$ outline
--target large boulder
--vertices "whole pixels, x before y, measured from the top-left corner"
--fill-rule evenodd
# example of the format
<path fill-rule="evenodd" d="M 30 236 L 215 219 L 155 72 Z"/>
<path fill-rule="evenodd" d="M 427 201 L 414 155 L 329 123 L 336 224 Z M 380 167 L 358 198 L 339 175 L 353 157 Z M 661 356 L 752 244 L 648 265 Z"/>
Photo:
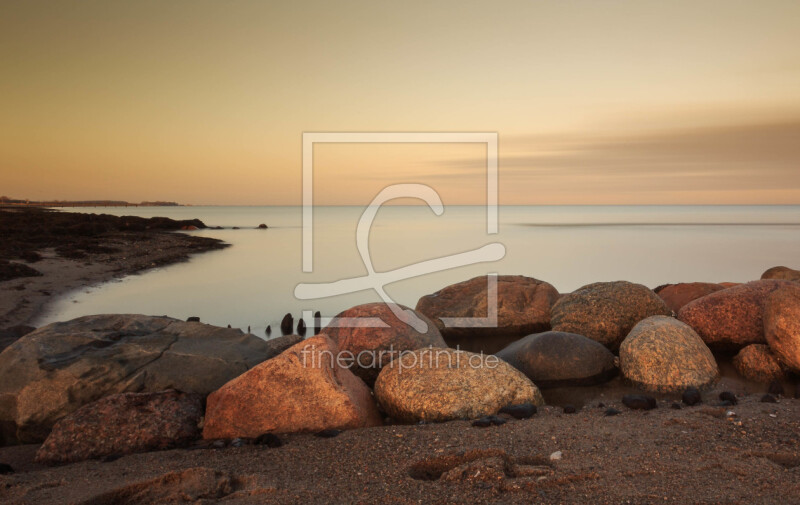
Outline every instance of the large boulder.
<path fill-rule="evenodd" d="M 541 389 L 566 386 L 587 386 L 602 383 L 614 377 L 618 371 L 614 363 L 615 357 L 606 347 L 595 341 L 576 334 L 551 331 L 528 336 L 511 344 L 496 355 L 522 372 Z"/>
<path fill-rule="evenodd" d="M 766 383 L 770 383 L 777 380 L 781 380 L 785 377 L 785 373 L 779 361 L 768 345 L 760 344 L 752 344 L 745 347 L 735 355 L 732 361 L 735 369 L 745 378 L 757 382 Z"/>
<path fill-rule="evenodd" d="M 670 315 L 671 311 L 660 297 L 644 285 L 624 281 L 594 283 L 582 287 L 572 293 L 563 296 L 553 305 L 551 323 L 553 330 L 583 335 L 604 345 L 612 350 L 616 350 L 623 339 L 638 322 L 648 317 L 656 315 Z"/>
<path fill-rule="evenodd" d="M 771 349 L 781 362 L 796 372 L 800 372 L 800 284 L 791 283 L 770 294 L 765 303 L 764 316 L 764 325 L 765 337 Z"/>
<path fill-rule="evenodd" d="M 719 284 L 699 282 L 686 283 L 669 284 L 656 289 L 655 291 L 664 301 L 670 309 L 677 314 L 680 309 L 689 302 L 725 288 L 725 287 Z"/>
<path fill-rule="evenodd" d="M 51 432 L 36 454 L 36 462 L 49 464 L 73 462 L 112 455 L 116 456 L 183 446 L 200 437 L 201 431 L 199 424 L 203 416 L 203 396 L 170 390 L 156 393 L 125 393 L 106 397 L 82 407 L 56 423 Z"/>
<path fill-rule="evenodd" d="M 254 438 L 267 433 L 316 432 L 327 429 L 349 429 L 381 425 L 382 421 L 369 388 L 344 365 L 335 343 L 323 333 L 297 344 L 276 357 L 264 362 L 226 384 L 208 396 L 203 435 L 204 439 L 231 438 Z"/>
<path fill-rule="evenodd" d="M 693 301 L 684 306 L 678 313 L 678 319 L 692 327 L 713 351 L 737 351 L 750 344 L 765 343 L 763 315 L 765 300 L 772 292 L 787 284 L 791 285 L 790 281 L 770 280 L 760 280 L 719 291 Z"/>
<path fill-rule="evenodd" d="M 459 327 L 446 327 L 441 318 L 485 318 L 489 316 L 488 295 L 488 276 L 480 276 L 467 281 L 448 286 L 437 292 L 423 297 L 417 303 L 416 310 L 424 314 L 434 321 L 446 342 L 450 346 L 473 352 L 495 353 L 513 341 L 530 334 L 550 330 L 551 307 L 559 299 L 559 293 L 553 286 L 543 281 L 523 276 L 497 276 L 497 327 L 488 327 L 468 326 L 470 322 L 462 320 Z"/>
<path fill-rule="evenodd" d="M 0 354 L 0 430 L 6 443 L 17 441 L 25 443 L 44 441 L 55 422 L 84 405 L 109 395 L 127 392 L 154 392 L 173 389 L 189 393 L 207 394 L 264 360 L 274 356 L 284 343 L 266 341 L 238 330 L 180 321 L 172 318 L 137 315 L 98 315 L 84 317 L 43 327 L 19 339 Z"/>
<path fill-rule="evenodd" d="M 435 324 L 423 314 L 415 313 L 428 326 L 424 333 L 419 332 L 405 322 L 397 318 L 389 305 L 382 303 L 370 303 L 353 307 L 338 314 L 322 332 L 333 340 L 340 351 L 351 354 L 357 359 L 350 370 L 372 387 L 382 367 L 400 352 L 427 347 L 443 347 L 447 346 Z M 375 324 L 375 319 L 382 321 L 383 327 Z M 410 309 L 397 305 L 404 310 Z"/>
<path fill-rule="evenodd" d="M 800 282 L 800 271 L 783 266 L 777 266 L 769 269 L 764 272 L 761 277 L 762 280 L 767 279 L 784 280 L 796 282 Z"/>
<path fill-rule="evenodd" d="M 622 343 L 619 350 L 620 366 L 623 376 L 637 387 L 654 392 L 678 392 L 690 387 L 703 388 L 715 382 L 719 375 L 718 366 L 710 350 L 693 330 L 687 325 L 671 317 L 656 316 L 645 319 L 636 325 Z"/>
<path fill-rule="evenodd" d="M 526 404 L 542 405 L 544 401 L 540 391 L 523 373 L 494 356 L 449 349 L 421 349 L 405 353 L 383 368 L 375 384 L 375 395 L 385 412 L 394 420 L 410 423 L 421 421 L 438 422 L 459 419 L 470 419 L 498 413 L 504 406 Z"/>

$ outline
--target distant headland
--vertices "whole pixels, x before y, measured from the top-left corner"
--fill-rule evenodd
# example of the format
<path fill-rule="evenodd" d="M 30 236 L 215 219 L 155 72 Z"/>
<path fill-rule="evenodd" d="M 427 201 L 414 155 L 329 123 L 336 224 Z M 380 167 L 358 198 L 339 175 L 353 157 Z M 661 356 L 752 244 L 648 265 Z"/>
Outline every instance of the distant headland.
<path fill-rule="evenodd" d="M 71 201 L 60 200 L 42 201 L 34 201 L 27 199 L 20 199 L 10 198 L 6 196 L 0 196 L 0 205 L 15 205 L 45 207 L 128 207 L 151 206 L 162 206 L 167 207 L 184 205 L 175 202 L 153 201 L 143 201 L 139 203 L 133 203 L 124 201 L 110 200 L 93 200 Z"/>

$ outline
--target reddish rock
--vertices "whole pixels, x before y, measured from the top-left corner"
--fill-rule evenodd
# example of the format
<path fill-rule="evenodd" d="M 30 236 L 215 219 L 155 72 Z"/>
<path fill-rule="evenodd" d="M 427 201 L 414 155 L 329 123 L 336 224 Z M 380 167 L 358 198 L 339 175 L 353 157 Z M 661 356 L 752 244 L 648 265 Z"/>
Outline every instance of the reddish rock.
<path fill-rule="evenodd" d="M 765 343 L 763 314 L 765 301 L 768 295 L 786 284 L 792 285 L 788 281 L 770 280 L 760 280 L 722 290 L 690 302 L 679 311 L 678 318 L 693 328 L 712 350 L 738 350 L 750 344 Z"/>
<path fill-rule="evenodd" d="M 769 279 L 784 280 L 796 282 L 800 282 L 800 271 L 783 266 L 776 266 L 767 270 L 762 274 L 761 279 Z"/>
<path fill-rule="evenodd" d="M 184 445 L 200 437 L 201 432 L 198 424 L 203 416 L 203 395 L 182 393 L 172 390 L 154 393 L 126 393 L 109 396 L 84 406 L 56 423 L 51 433 L 36 453 L 36 462 L 49 464 L 74 462 L 111 455 L 124 455 L 139 452 L 172 448 Z"/>
<path fill-rule="evenodd" d="M 765 303 L 764 316 L 764 325 L 765 337 L 771 349 L 781 362 L 796 372 L 800 372 L 800 284 L 792 283 L 787 284 L 769 295 Z"/>
<path fill-rule="evenodd" d="M 685 305 L 694 300 L 720 290 L 725 289 L 725 287 L 719 284 L 696 282 L 691 283 L 686 283 L 672 284 L 664 286 L 657 291 L 658 296 L 662 298 L 669 308 L 676 313 Z"/>
<path fill-rule="evenodd" d="M 355 358 L 361 355 L 361 359 L 350 370 L 369 385 L 373 385 L 382 367 L 400 352 L 428 347 L 447 347 L 436 325 L 423 314 L 416 313 L 427 325 L 427 330 L 422 334 L 396 317 L 389 306 L 383 303 L 371 303 L 352 307 L 337 315 L 334 319 L 322 332 L 331 338 L 342 352 L 352 353 Z M 373 320 L 377 318 L 388 326 L 382 327 L 373 327 Z M 353 318 L 346 321 L 347 326 L 338 327 L 334 325 L 345 323 L 344 318 Z M 408 311 L 407 307 L 398 306 Z"/>
<path fill-rule="evenodd" d="M 446 327 L 440 318 L 486 318 L 488 314 L 488 301 L 487 276 L 480 276 L 467 281 L 448 286 L 437 292 L 423 297 L 417 303 L 416 310 L 424 314 L 434 321 L 448 345 L 473 352 L 495 353 L 513 341 L 530 334 L 549 330 L 552 305 L 559 299 L 559 293 L 551 284 L 533 278 L 521 276 L 497 276 L 497 326 L 489 328 L 473 327 Z"/>
<path fill-rule="evenodd" d="M 724 288 L 728 288 L 738 286 L 742 284 L 743 283 L 729 282 L 722 282 L 718 284 Z"/>
<path fill-rule="evenodd" d="M 785 373 L 779 361 L 768 345 L 760 344 L 753 344 L 743 348 L 733 359 L 733 364 L 736 369 L 744 378 L 757 382 L 766 383 L 770 383 L 776 380 L 783 380 Z"/>
<path fill-rule="evenodd" d="M 382 425 L 382 420 L 368 387 L 337 360 L 339 350 L 334 342 L 323 333 L 295 345 L 276 357 L 266 361 L 227 383 L 208 397 L 203 435 L 204 439 L 231 438 L 255 438 L 265 433 L 317 432 L 328 429 L 349 429 Z"/>
<path fill-rule="evenodd" d="M 585 336 L 602 344 L 612 350 L 616 350 L 621 342 L 639 321 L 655 315 L 670 315 L 671 311 L 660 297 L 644 285 L 621 281 L 614 282 L 601 282 L 590 284 L 560 298 L 553 307 L 551 323 L 554 331 L 573 333 Z"/>
<path fill-rule="evenodd" d="M 383 368 L 375 385 L 375 395 L 386 413 L 397 421 L 411 423 L 421 421 L 440 422 L 458 419 L 473 419 L 498 413 L 504 406 L 525 404 L 542 405 L 544 400 L 538 388 L 521 372 L 495 356 L 488 356 L 449 349 L 420 349 L 406 353 Z"/>

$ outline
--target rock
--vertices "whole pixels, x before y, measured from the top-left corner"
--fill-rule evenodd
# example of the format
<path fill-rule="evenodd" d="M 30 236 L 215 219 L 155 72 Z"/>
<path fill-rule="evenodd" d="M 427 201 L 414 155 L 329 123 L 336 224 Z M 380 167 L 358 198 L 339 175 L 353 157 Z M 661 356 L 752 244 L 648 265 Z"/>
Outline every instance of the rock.
<path fill-rule="evenodd" d="M 682 391 L 689 387 L 703 388 L 715 382 L 719 374 L 717 364 L 711 352 L 696 333 L 687 325 L 670 317 L 662 316 L 653 316 L 642 321 L 633 328 L 620 347 L 620 365 L 623 376 L 637 387 L 654 392 L 673 392 Z"/>
<path fill-rule="evenodd" d="M 424 296 L 417 303 L 416 310 L 433 320 L 448 345 L 472 352 L 494 353 L 503 348 L 511 342 L 526 335 L 550 330 L 551 308 L 560 295 L 551 284 L 533 278 L 521 276 L 497 276 L 497 327 L 446 327 L 441 318 L 486 318 L 488 314 L 488 276 L 480 276 L 469 280 L 448 286 L 435 293 Z M 461 326 L 467 325 L 463 321 Z"/>
<path fill-rule="evenodd" d="M 272 332 L 271 327 L 270 325 L 267 325 L 265 332 L 266 336 L 270 336 Z"/>
<path fill-rule="evenodd" d="M 731 405 L 736 405 L 737 401 L 736 397 L 733 393 L 726 391 L 724 391 L 719 394 L 719 399 L 723 402 L 730 402 Z"/>
<path fill-rule="evenodd" d="M 563 408 L 563 412 L 566 414 L 573 414 L 577 412 L 577 409 L 572 405 L 565 405 Z"/>
<path fill-rule="evenodd" d="M 421 333 L 397 318 L 386 303 L 371 303 L 353 307 L 338 314 L 323 331 L 334 341 L 342 352 L 350 353 L 354 359 L 351 371 L 365 381 L 369 387 L 373 385 L 383 366 L 398 356 L 399 352 L 415 350 L 431 346 L 444 348 L 446 345 L 437 328 L 425 315 L 417 314 L 427 325 L 427 332 Z M 387 327 L 371 327 L 372 322 L 378 317 Z M 339 327 L 335 325 L 345 322 L 343 318 L 350 318 L 346 326 Z"/>
<path fill-rule="evenodd" d="M 4 463 L 0 463 L 0 475 L 4 475 L 13 474 L 14 470 L 12 466 L 8 464 Z"/>
<path fill-rule="evenodd" d="M 263 224 L 259 224 L 257 228 L 260 229 L 268 229 L 268 226 L 266 224 L 262 223 Z"/>
<path fill-rule="evenodd" d="M 693 301 L 684 306 L 678 313 L 678 319 L 692 327 L 711 349 L 717 351 L 737 351 L 750 344 L 762 344 L 766 342 L 764 328 L 764 305 L 767 297 L 782 286 L 792 284 L 787 281 L 763 280 L 748 283 L 719 291 Z"/>
<path fill-rule="evenodd" d="M 244 441 L 240 438 L 236 438 L 232 440 L 231 439 L 230 445 L 231 447 L 235 447 L 236 448 L 241 447 L 244 445 Z"/>
<path fill-rule="evenodd" d="M 385 412 L 392 418 L 401 422 L 412 423 L 419 421 L 439 422 L 458 419 L 472 419 L 495 414 L 505 406 L 525 404 L 542 405 L 544 400 L 537 387 L 519 371 L 494 356 L 488 356 L 450 349 L 420 349 L 405 353 L 383 368 L 375 384 L 375 395 Z"/>
<path fill-rule="evenodd" d="M 768 389 L 768 393 L 775 395 L 784 396 L 784 387 L 781 381 L 776 380 L 770 383 Z"/>
<path fill-rule="evenodd" d="M 517 419 L 526 419 L 531 417 L 536 414 L 538 410 L 536 406 L 529 403 L 517 405 L 510 405 L 502 408 L 498 413 L 507 414 Z"/>
<path fill-rule="evenodd" d="M 470 424 L 474 427 L 478 427 L 482 428 L 489 427 L 493 424 L 491 420 L 488 416 L 486 416 L 475 420 Z"/>
<path fill-rule="evenodd" d="M 55 422 L 85 405 L 106 396 L 126 392 L 155 392 L 171 389 L 205 395 L 264 360 L 275 355 L 274 344 L 243 332 L 203 324 L 183 322 L 172 318 L 137 315 L 96 315 L 48 325 L 21 338 L 0 354 L 0 429 L 6 442 L 32 443 L 44 440 Z"/>
<path fill-rule="evenodd" d="M 322 334 L 298 343 L 276 357 L 264 362 L 227 383 L 208 397 L 203 435 L 205 439 L 242 437 L 251 438 L 267 433 L 316 432 L 327 429 L 348 429 L 382 425 L 382 420 L 368 387 L 336 360 L 339 350 L 332 340 Z"/>
<path fill-rule="evenodd" d="M 621 402 L 627 407 L 633 410 L 651 410 L 657 408 L 657 403 L 655 397 L 644 395 L 636 395 L 633 394 L 629 395 L 624 395 Z"/>
<path fill-rule="evenodd" d="M 264 433 L 256 438 L 253 442 L 257 445 L 264 445 L 270 448 L 277 448 L 283 446 L 283 441 L 276 435 L 272 433 Z"/>
<path fill-rule="evenodd" d="M 800 284 L 794 283 L 789 283 L 768 296 L 765 304 L 764 315 L 764 326 L 765 338 L 773 352 L 781 362 L 795 372 L 800 372 Z"/>
<path fill-rule="evenodd" d="M 671 311 L 660 297 L 645 286 L 624 281 L 592 283 L 560 298 L 553 307 L 551 321 L 553 330 L 583 335 L 604 345 L 612 350 L 616 350 L 624 338 L 639 321 L 655 315 L 670 315 Z"/>
<path fill-rule="evenodd" d="M 769 269 L 762 274 L 761 279 L 771 279 L 791 281 L 796 282 L 800 282 L 800 271 L 783 266 L 777 266 Z"/>
<path fill-rule="evenodd" d="M 30 326 L 20 325 L 13 326 L 0 331 L 0 352 L 23 336 L 35 330 L 36 328 Z"/>
<path fill-rule="evenodd" d="M 314 335 L 319 334 L 321 331 L 321 315 L 320 311 L 316 311 L 314 314 Z"/>
<path fill-rule="evenodd" d="M 196 316 L 191 316 L 187 318 L 187 322 L 200 322 L 200 317 Z M 227 326 L 230 327 L 230 325 Z"/>
<path fill-rule="evenodd" d="M 577 334 L 551 331 L 528 336 L 511 344 L 496 355 L 522 372 L 541 389 L 570 386 L 587 386 L 606 382 L 617 374 L 618 370 L 614 364 L 614 355 L 600 343 Z"/>
<path fill-rule="evenodd" d="M 287 313 L 282 320 L 280 326 L 283 335 L 287 335 L 292 333 L 294 328 L 294 321 L 293 316 L 289 313 Z"/>
<path fill-rule="evenodd" d="M 770 349 L 768 345 L 760 344 L 752 344 L 743 348 L 732 360 L 734 366 L 740 375 L 749 380 L 764 383 L 769 383 L 784 378 L 785 373 L 779 361 Z"/>
<path fill-rule="evenodd" d="M 297 332 L 299 336 L 305 337 L 307 328 L 305 323 L 303 319 L 301 318 L 298 323 L 297 328 Z"/>
<path fill-rule="evenodd" d="M 720 284 L 697 282 L 691 283 L 683 283 L 666 285 L 657 291 L 658 296 L 662 298 L 669 308 L 671 310 L 676 313 L 685 305 L 694 300 L 726 288 Z"/>
<path fill-rule="evenodd" d="M 561 460 L 563 455 L 562 452 L 563 451 L 556 451 L 552 453 L 551 453 L 549 457 L 550 460 L 552 461 L 556 461 Z"/>
<path fill-rule="evenodd" d="M 693 387 L 689 387 L 684 391 L 682 395 L 682 402 L 688 406 L 694 406 L 702 401 L 702 397 L 700 392 L 697 388 Z"/>
<path fill-rule="evenodd" d="M 777 403 L 777 399 L 773 395 L 769 394 L 766 394 L 761 397 L 760 402 L 765 403 Z"/>
<path fill-rule="evenodd" d="M 185 225 L 180 227 L 180 229 L 184 231 L 194 231 L 200 229 L 196 226 L 192 225 Z"/>
<path fill-rule="evenodd" d="M 679 410 L 683 408 L 681 406 L 679 403 L 675 402 L 674 401 L 671 405 L 671 409 L 675 410 Z"/>
<path fill-rule="evenodd" d="M 52 431 L 36 453 L 36 461 L 44 464 L 68 463 L 114 455 L 122 455 L 183 446 L 198 438 L 201 432 L 198 424 L 203 416 L 203 395 L 182 393 L 172 390 L 154 393 L 125 393 L 106 397 L 82 407 L 56 423 Z"/>
<path fill-rule="evenodd" d="M 315 436 L 321 438 L 333 438 L 337 436 L 341 433 L 341 430 L 333 429 L 326 429 L 315 433 Z"/>
<path fill-rule="evenodd" d="M 614 408 L 608 408 L 604 413 L 605 416 L 615 416 L 621 414 L 622 412 Z"/>

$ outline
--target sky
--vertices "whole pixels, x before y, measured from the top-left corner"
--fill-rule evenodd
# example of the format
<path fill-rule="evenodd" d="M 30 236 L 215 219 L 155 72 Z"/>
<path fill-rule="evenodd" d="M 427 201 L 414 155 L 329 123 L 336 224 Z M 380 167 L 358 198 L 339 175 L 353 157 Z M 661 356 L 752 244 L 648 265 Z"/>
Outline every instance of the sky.
<path fill-rule="evenodd" d="M 196 205 L 289 205 L 301 203 L 303 132 L 497 132 L 499 140 L 500 204 L 800 204 L 800 3 L 795 0 L 741 1 L 564 0 L 560 1 L 246 1 L 164 0 L 112 1 L 28 0 L 0 2 L 0 195 L 37 200 L 70 199 L 166 200 Z M 486 146 L 475 144 L 319 144 L 314 151 L 315 204 L 365 204 L 389 184 L 414 182 L 432 185 L 447 204 L 482 204 L 485 200 Z"/>

